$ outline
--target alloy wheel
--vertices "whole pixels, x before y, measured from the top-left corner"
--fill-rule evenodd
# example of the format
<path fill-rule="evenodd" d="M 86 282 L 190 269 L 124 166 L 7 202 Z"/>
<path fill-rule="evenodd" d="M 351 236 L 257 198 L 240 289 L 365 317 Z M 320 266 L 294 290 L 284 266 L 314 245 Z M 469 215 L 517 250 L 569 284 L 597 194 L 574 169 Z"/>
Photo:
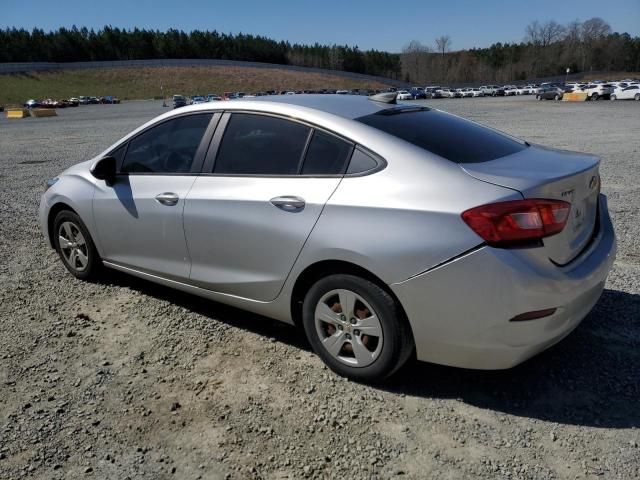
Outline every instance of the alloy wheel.
<path fill-rule="evenodd" d="M 350 290 L 342 289 L 328 291 L 317 304 L 315 310 L 315 325 L 317 334 L 323 347 L 337 360 L 346 365 L 353 367 L 365 367 L 373 363 L 379 356 L 382 350 L 383 342 L 383 332 L 381 323 L 374 309 L 358 294 Z"/>
<path fill-rule="evenodd" d="M 58 241 L 62 255 L 66 263 L 74 270 L 78 272 L 82 272 L 87 269 L 89 262 L 88 246 L 80 228 L 74 223 L 70 221 L 65 221 L 60 225 L 58 233 Z"/>

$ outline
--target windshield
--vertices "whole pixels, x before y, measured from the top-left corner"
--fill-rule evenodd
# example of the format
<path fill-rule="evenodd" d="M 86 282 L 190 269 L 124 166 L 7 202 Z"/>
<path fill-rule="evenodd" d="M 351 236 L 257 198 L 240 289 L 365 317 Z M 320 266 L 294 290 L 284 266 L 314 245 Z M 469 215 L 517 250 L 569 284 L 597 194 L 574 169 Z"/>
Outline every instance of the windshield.
<path fill-rule="evenodd" d="M 355 120 L 397 137 L 453 162 L 460 163 L 474 163 L 488 161 L 515 153 L 527 148 L 526 144 L 500 133 L 477 124 L 443 112 L 426 108 L 409 110 L 395 109 L 382 110 L 376 113 L 358 118 Z"/>

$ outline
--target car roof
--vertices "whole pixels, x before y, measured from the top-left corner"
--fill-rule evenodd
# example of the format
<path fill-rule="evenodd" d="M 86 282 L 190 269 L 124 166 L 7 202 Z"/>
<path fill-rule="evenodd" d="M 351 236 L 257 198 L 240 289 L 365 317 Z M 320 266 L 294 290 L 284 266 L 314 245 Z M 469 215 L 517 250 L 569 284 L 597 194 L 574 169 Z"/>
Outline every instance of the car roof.
<path fill-rule="evenodd" d="M 293 105 L 317 110 L 339 116 L 344 118 L 353 119 L 363 116 L 376 113 L 381 110 L 392 108 L 398 106 L 394 104 L 387 104 L 370 100 L 367 96 L 357 95 L 315 94 L 300 94 L 296 95 L 267 96 L 253 98 L 249 101 L 256 102 L 262 102 Z M 233 103 L 244 101 L 241 99 L 232 101 Z"/>

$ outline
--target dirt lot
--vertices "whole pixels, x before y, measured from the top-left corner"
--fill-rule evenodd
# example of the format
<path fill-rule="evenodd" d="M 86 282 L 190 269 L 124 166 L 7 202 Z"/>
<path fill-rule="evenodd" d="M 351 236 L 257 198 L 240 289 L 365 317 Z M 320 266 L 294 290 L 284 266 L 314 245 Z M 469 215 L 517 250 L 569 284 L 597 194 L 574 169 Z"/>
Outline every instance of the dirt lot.
<path fill-rule="evenodd" d="M 579 104 L 537 102 L 530 98 L 435 100 L 427 102 L 535 142 L 602 155 L 602 176 L 619 239 L 618 258 L 600 303 L 572 335 L 550 350 L 512 370 L 500 372 L 470 371 L 413 363 L 387 386 L 362 386 L 335 376 L 313 355 L 299 332 L 285 325 L 115 273 L 95 284 L 74 280 L 43 241 L 35 218 L 43 180 L 97 153 L 137 125 L 163 111 L 158 102 L 134 102 L 112 106 L 90 106 L 60 111 L 60 117 L 0 122 L 0 478 L 66 479 L 70 478 L 151 479 L 338 478 L 342 479 L 429 478 L 545 479 L 550 478 L 638 478 L 640 474 L 640 142 L 640 105 L 636 102 L 598 102 Z"/>

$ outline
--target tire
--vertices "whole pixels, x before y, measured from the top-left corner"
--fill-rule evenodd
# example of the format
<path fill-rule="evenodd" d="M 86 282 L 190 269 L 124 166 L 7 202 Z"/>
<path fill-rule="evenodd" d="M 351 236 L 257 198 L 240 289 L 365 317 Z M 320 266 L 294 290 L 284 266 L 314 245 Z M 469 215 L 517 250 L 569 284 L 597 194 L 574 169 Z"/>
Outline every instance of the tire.
<path fill-rule="evenodd" d="M 63 210 L 57 214 L 53 223 L 53 241 L 55 249 L 67 270 L 77 278 L 84 280 L 91 280 L 96 278 L 102 269 L 102 262 L 96 249 L 93 241 L 85 225 L 77 214 L 68 210 Z"/>
<path fill-rule="evenodd" d="M 329 368 L 340 375 L 362 382 L 379 382 L 385 380 L 401 368 L 413 354 L 415 348 L 409 325 L 399 305 L 389 293 L 373 282 L 353 275 L 335 273 L 316 282 L 308 291 L 303 302 L 303 324 L 306 335 L 314 351 Z M 342 307 L 345 303 L 350 311 L 342 313 Z M 362 330 L 373 332 L 367 336 Z"/>
<path fill-rule="evenodd" d="M 543 100 L 542 96 L 540 95 L 536 95 L 536 99 L 540 101 Z"/>
<path fill-rule="evenodd" d="M 554 97 L 555 102 L 556 101 L 559 101 L 560 99 L 559 93 L 558 95 L 557 93 Z"/>
<path fill-rule="evenodd" d="M 591 100 L 593 101 L 597 101 L 599 98 L 599 94 L 597 93 L 593 93 L 591 96 Z"/>
<path fill-rule="evenodd" d="M 635 94 L 634 99 L 636 101 L 640 101 L 640 93 L 636 93 L 638 94 Z"/>
<path fill-rule="evenodd" d="M 610 100 L 612 101 L 615 101 L 617 98 L 615 94 L 613 94 L 610 96 Z"/>

